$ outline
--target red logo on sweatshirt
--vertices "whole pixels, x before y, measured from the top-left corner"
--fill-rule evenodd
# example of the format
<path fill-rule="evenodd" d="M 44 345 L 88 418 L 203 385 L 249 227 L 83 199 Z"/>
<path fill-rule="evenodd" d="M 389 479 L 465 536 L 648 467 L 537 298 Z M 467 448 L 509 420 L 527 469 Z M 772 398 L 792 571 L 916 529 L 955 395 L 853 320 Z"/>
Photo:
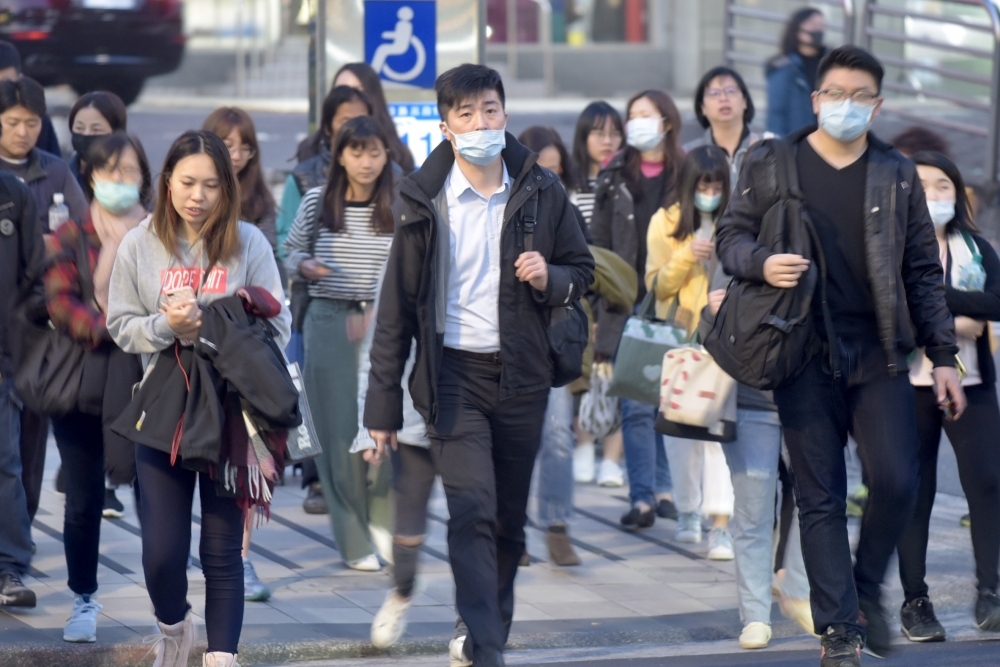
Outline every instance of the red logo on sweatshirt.
<path fill-rule="evenodd" d="M 227 288 L 228 270 L 223 267 L 214 267 L 202 285 L 204 269 L 195 268 L 176 267 L 161 271 L 161 295 L 185 287 L 191 287 L 196 293 L 205 294 L 227 294 Z"/>

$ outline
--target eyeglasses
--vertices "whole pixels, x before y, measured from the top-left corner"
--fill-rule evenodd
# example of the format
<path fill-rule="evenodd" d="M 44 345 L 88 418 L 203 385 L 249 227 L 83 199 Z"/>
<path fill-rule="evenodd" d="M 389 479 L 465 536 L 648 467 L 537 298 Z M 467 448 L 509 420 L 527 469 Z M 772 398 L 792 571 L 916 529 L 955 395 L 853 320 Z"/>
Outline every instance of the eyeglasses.
<path fill-rule="evenodd" d="M 742 95 L 742 91 L 736 87 L 728 87 L 721 89 L 709 89 L 705 91 L 705 97 L 715 99 L 723 97 L 730 98 Z"/>
<path fill-rule="evenodd" d="M 610 141 L 621 140 L 623 136 L 622 133 L 616 130 L 606 131 L 594 128 L 590 131 L 589 135 L 598 139 Z"/>
<path fill-rule="evenodd" d="M 117 166 L 113 169 L 103 168 L 95 168 L 94 172 L 97 173 L 108 176 L 117 176 L 121 179 L 131 181 L 138 181 L 142 179 L 142 173 L 140 169 L 133 167 Z"/>
<path fill-rule="evenodd" d="M 239 158 L 250 159 L 255 155 L 256 151 L 249 145 L 244 144 L 240 146 L 227 146 L 229 153 L 232 158 Z"/>
<path fill-rule="evenodd" d="M 878 94 L 863 90 L 855 91 L 854 93 L 850 93 L 838 88 L 831 88 L 818 91 L 818 95 L 832 101 L 838 102 L 848 99 L 863 105 L 871 105 L 879 98 Z"/>

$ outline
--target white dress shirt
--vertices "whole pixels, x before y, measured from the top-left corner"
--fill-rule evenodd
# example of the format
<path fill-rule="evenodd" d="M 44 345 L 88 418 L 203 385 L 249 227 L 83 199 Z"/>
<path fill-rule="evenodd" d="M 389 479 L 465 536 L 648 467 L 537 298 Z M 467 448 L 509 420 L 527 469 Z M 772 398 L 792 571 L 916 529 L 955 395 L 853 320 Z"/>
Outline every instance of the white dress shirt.
<path fill-rule="evenodd" d="M 500 282 L 500 239 L 505 209 L 510 195 L 511 180 L 504 163 L 501 187 L 489 196 L 479 193 L 464 175 L 456 161 L 445 183 L 450 233 L 449 265 L 444 340 L 445 347 L 479 353 L 492 353 L 500 350 L 498 301 Z"/>

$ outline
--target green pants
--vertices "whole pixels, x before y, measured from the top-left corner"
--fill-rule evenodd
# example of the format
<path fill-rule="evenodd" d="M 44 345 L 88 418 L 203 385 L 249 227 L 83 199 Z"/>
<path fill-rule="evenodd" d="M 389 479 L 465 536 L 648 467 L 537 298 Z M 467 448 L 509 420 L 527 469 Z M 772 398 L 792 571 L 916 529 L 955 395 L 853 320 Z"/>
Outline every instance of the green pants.
<path fill-rule="evenodd" d="M 345 562 L 356 561 L 375 553 L 369 526 L 392 530 L 392 511 L 390 498 L 391 476 L 387 465 L 369 467 L 360 454 L 349 453 L 358 429 L 358 389 L 359 343 L 349 342 L 347 335 L 347 318 L 352 312 L 352 302 L 321 298 L 316 298 L 309 304 L 303 328 L 304 348 L 304 381 L 314 421 L 323 451 L 317 460 L 317 467 L 337 547 Z"/>

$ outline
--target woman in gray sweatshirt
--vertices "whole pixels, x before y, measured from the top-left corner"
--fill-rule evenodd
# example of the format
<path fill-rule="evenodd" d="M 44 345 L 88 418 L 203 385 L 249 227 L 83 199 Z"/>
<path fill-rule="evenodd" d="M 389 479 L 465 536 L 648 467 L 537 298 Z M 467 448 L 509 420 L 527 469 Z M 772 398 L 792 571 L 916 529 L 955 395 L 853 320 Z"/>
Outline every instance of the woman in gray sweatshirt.
<path fill-rule="evenodd" d="M 271 246 L 258 228 L 239 220 L 239 190 L 228 152 L 221 138 L 206 131 L 187 132 L 175 141 L 168 154 L 160 178 L 157 208 L 151 217 L 123 237 L 111 277 L 107 325 L 114 340 L 125 352 L 142 354 L 147 376 L 163 350 L 170 356 L 159 363 L 171 362 L 175 340 L 187 345 L 197 337 L 201 324 L 201 305 L 229 296 L 246 286 L 264 287 L 283 305 L 284 295 Z M 238 667 L 236 655 L 243 617 L 243 566 L 240 555 L 245 514 L 234 498 L 218 496 L 211 476 L 171 464 L 169 455 L 146 446 L 136 446 L 136 466 L 141 495 L 142 542 L 144 575 L 161 633 L 154 667 L 186 667 L 196 632 L 187 599 L 187 563 L 191 534 L 193 491 L 198 482 L 202 510 L 200 556 L 206 581 L 205 623 L 209 648 L 203 659 L 204 667 Z M 291 317 L 284 305 L 279 316 L 271 320 L 277 331 L 277 344 L 283 348 L 289 339 Z"/>

